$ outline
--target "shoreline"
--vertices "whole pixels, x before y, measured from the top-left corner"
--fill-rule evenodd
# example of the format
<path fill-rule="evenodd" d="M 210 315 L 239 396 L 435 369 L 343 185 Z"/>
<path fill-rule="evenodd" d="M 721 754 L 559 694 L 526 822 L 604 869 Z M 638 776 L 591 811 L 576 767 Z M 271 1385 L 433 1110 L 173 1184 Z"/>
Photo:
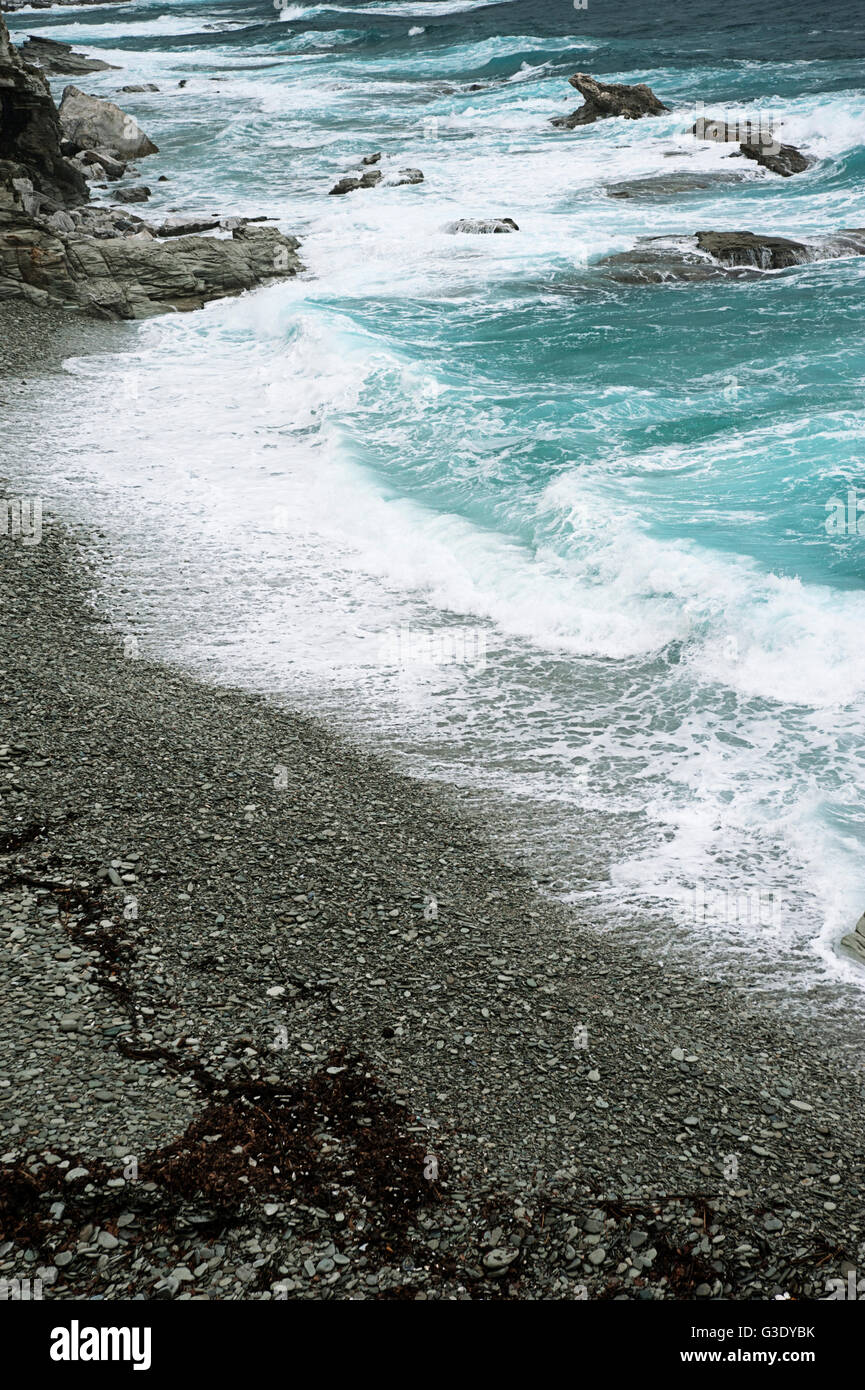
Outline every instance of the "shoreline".
<path fill-rule="evenodd" d="M 537 892 L 529 872 L 498 852 L 449 787 L 416 781 L 314 719 L 254 693 L 201 681 L 164 662 L 141 659 L 135 643 L 91 605 L 104 538 L 53 516 L 46 502 L 42 539 L 32 547 L 6 535 L 0 584 L 5 609 L 0 774 L 0 1013 L 0 1280 L 36 1277 L 49 1299 L 732 1300 L 818 1299 L 865 1260 L 863 1081 L 854 1071 L 854 1043 L 812 1020 L 745 1005 L 736 989 L 591 930 L 574 910 Z M 0 378 L 5 385 L 59 370 L 64 359 L 130 342 L 126 325 L 10 298 L 0 303 Z"/>
<path fill-rule="evenodd" d="M 845 1277 L 865 1236 L 856 1166 L 865 1145 L 860 1086 L 806 1025 L 744 1011 L 733 991 L 656 964 L 581 927 L 576 914 L 537 895 L 527 873 L 503 863 L 441 789 L 417 782 L 259 696 L 205 684 L 124 651 L 124 639 L 87 605 L 94 578 L 92 542 L 45 516 L 41 543 L 29 548 L 6 537 L 2 825 L 5 1038 L 0 1277 L 41 1269 L 51 1297 L 358 1298 L 720 1298 L 825 1297 L 826 1279 Z M 292 1180 L 249 1185 L 271 1142 L 244 1119 L 265 1112 L 297 1164 Z M 10 1248 L 9 1201 L 27 1218 Z M 196 1154 L 194 1171 L 183 1168 L 172 1145 Z M 232 1157 L 242 1132 L 243 1172 Z"/>
<path fill-rule="evenodd" d="M 23 299 L 0 299 L 0 381 L 17 379 L 25 382 L 29 377 L 60 371 L 64 360 L 70 357 L 114 350 L 130 337 L 126 322 L 99 320 L 73 310 L 45 305 L 35 305 Z"/>

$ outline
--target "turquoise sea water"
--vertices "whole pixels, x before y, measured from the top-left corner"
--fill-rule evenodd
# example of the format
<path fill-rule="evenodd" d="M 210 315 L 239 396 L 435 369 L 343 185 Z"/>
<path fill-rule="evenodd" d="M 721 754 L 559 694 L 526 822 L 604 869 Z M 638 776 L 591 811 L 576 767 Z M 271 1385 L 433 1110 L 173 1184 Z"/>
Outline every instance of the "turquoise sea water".
<path fill-rule="evenodd" d="M 699 283 L 621 284 L 597 263 L 645 235 L 739 228 L 803 237 L 865 225 L 865 23 L 856 4 L 697 5 L 409 0 L 275 7 L 263 0 L 150 0 L 10 16 L 13 32 L 52 35 L 123 66 L 80 83 L 110 97 L 122 83 L 157 82 L 159 93 L 118 97 L 161 146 L 140 172 L 155 193 L 146 212 L 269 213 L 302 238 L 303 279 L 140 327 L 130 353 L 72 364 L 44 407 L 47 435 L 23 459 L 66 509 L 99 521 L 116 546 L 115 596 L 125 584 L 143 647 L 320 711 L 425 776 L 453 781 L 478 803 L 498 836 L 605 930 L 701 958 L 761 986 L 823 997 L 861 975 L 836 949 L 865 906 L 864 534 L 826 530 L 832 499 L 865 492 L 862 458 L 865 260 L 841 257 L 781 272 Z M 688 134 L 702 106 L 709 113 L 772 118 L 782 137 L 816 157 L 809 173 L 784 181 Z M 566 80 L 575 71 L 650 85 L 672 109 L 657 119 L 555 131 L 548 120 L 580 104 Z M 381 149 L 388 168 L 421 167 L 425 183 L 328 197 L 328 189 L 360 156 Z M 470 634 L 478 664 L 393 665 L 393 633 L 407 627 L 441 644 Z M 511 236 L 453 236 L 443 229 L 457 217 L 512 216 L 521 230 Z M 703 186 L 612 197 L 631 181 L 701 173 Z"/>

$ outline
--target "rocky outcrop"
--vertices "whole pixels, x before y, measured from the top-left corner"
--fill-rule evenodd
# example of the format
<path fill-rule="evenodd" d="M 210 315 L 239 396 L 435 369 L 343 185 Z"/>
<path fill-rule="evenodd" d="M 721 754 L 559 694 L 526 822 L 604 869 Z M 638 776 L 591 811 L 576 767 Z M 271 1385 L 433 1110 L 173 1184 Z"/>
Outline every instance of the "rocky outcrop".
<path fill-rule="evenodd" d="M 745 119 L 733 122 L 728 122 L 700 117 L 690 131 L 699 139 L 715 142 L 739 144 L 739 154 L 756 162 L 761 166 L 783 177 L 806 171 L 814 162 L 794 146 L 781 144 L 777 139 L 769 122 Z"/>
<path fill-rule="evenodd" d="M 515 221 L 507 216 L 503 218 L 477 219 L 459 219 L 446 225 L 444 229 L 447 233 L 456 234 L 464 233 L 471 234 L 501 234 L 517 232 L 519 228 Z"/>
<path fill-rule="evenodd" d="M 93 182 L 115 181 L 123 176 L 127 167 L 125 161 L 117 159 L 112 151 L 102 149 L 88 150 L 81 151 L 70 160 L 71 165 L 80 170 L 87 180 Z"/>
<path fill-rule="evenodd" d="M 387 186 L 396 186 L 418 184 L 424 181 L 424 176 L 421 170 L 415 168 L 383 169 L 378 167 L 382 160 L 382 152 L 374 152 L 362 158 L 355 170 L 343 176 L 329 191 L 331 195 L 342 195 L 364 188 L 370 188 L 382 183 Z"/>
<path fill-rule="evenodd" d="M 18 51 L 25 61 L 39 67 L 42 71 L 51 76 L 79 76 L 98 71 L 116 69 L 116 65 L 109 64 L 103 60 L 88 57 L 75 51 L 71 45 L 50 39 L 31 36 L 22 44 L 18 45 Z"/>
<path fill-rule="evenodd" d="M 758 269 L 782 269 L 792 266 L 842 257 L 865 255 L 865 228 L 852 228 L 814 238 L 805 243 L 775 236 L 757 235 L 747 232 L 700 232 L 695 235 L 698 248 L 723 264 L 731 266 L 746 266 Z"/>
<path fill-rule="evenodd" d="M 88 197 L 86 182 L 80 170 L 73 169 L 61 153 L 62 134 L 57 112 L 45 76 L 36 68 L 24 62 L 12 44 L 4 22 L 0 18 L 0 183 L 10 188 L 13 181 L 29 182 L 32 191 L 57 206 L 84 201 Z"/>
<path fill-rule="evenodd" d="M 698 248 L 722 264 L 729 266 L 743 266 L 764 270 L 784 269 L 814 259 L 812 249 L 803 243 L 781 237 L 766 235 L 756 235 L 750 232 L 727 232 L 706 231 L 696 233 L 696 243 Z"/>
<path fill-rule="evenodd" d="M 167 243 L 133 213 L 90 205 L 86 178 L 117 179 L 125 172 L 126 160 L 157 152 L 157 147 L 119 107 L 67 86 L 59 114 L 43 73 L 20 58 L 0 18 L 0 299 L 21 298 L 37 305 L 74 306 L 96 316 L 122 319 L 141 318 L 167 311 L 195 309 L 216 298 L 237 294 L 266 282 L 295 275 L 302 267 L 296 253 L 299 242 L 270 226 L 253 225 L 245 219 L 216 220 L 227 236 L 207 237 L 187 235 L 191 222 L 164 228 Z M 149 189 L 140 184 L 117 192 L 119 202 L 138 202 L 149 196 Z M 197 218 L 198 226 L 215 226 L 214 220 Z"/>
<path fill-rule="evenodd" d="M 272 227 L 244 225 L 235 228 L 230 239 L 187 236 L 161 242 L 140 221 L 112 219 L 114 235 L 84 234 L 89 219 L 108 216 L 97 209 L 80 210 L 79 216 L 61 211 L 50 219 L 28 217 L 18 190 L 0 192 L 0 298 L 21 297 L 35 303 L 75 306 L 103 318 L 138 319 L 171 310 L 194 310 L 214 299 L 236 294 L 272 280 L 293 276 L 302 268 L 296 253 L 298 242 Z"/>
<path fill-rule="evenodd" d="M 607 257 L 596 264 L 621 281 L 640 283 L 674 280 L 704 280 L 723 275 L 746 275 L 764 271 L 774 271 L 833 258 L 865 255 L 865 229 L 845 229 L 832 235 L 820 237 L 807 242 L 766 234 L 760 235 L 747 231 L 701 231 L 689 236 L 655 236 L 641 239 L 632 250 Z"/>
<path fill-rule="evenodd" d="M 386 176 L 385 181 L 386 186 L 397 186 L 418 184 L 424 182 L 424 174 L 420 169 L 414 168 L 404 168 L 397 170 L 393 173 Z"/>
<path fill-rule="evenodd" d="M 363 188 L 373 187 L 382 181 L 383 175 L 379 169 L 372 168 L 359 175 L 345 175 L 329 190 L 330 195 L 342 195 Z"/>
<path fill-rule="evenodd" d="M 64 90 L 59 111 L 60 122 L 66 139 L 78 149 L 105 149 L 121 160 L 138 159 L 158 152 L 158 148 L 141 129 L 133 118 L 112 102 L 89 95 L 70 85 Z"/>
<path fill-rule="evenodd" d="M 222 220 L 218 217 L 203 217 L 174 215 L 167 218 L 156 230 L 155 235 L 164 238 L 194 234 L 219 229 Z"/>
<path fill-rule="evenodd" d="M 630 85 L 601 83 L 586 74 L 578 73 L 569 79 L 570 85 L 576 88 L 584 98 L 584 105 L 567 116 L 554 118 L 550 123 L 559 128 L 572 129 L 604 119 L 619 117 L 627 119 L 639 119 L 646 116 L 657 116 L 669 110 L 645 84 Z"/>
<path fill-rule="evenodd" d="M 677 198 L 683 195 L 715 189 L 746 181 L 747 176 L 743 171 L 725 170 L 680 171 L 632 178 L 606 185 L 604 191 L 609 198 L 620 199 L 657 200 L 667 198 Z"/>
<path fill-rule="evenodd" d="M 152 190 L 147 185 L 136 185 L 119 189 L 115 192 L 114 196 L 118 202 L 125 204 L 145 202 L 150 198 Z"/>
<path fill-rule="evenodd" d="M 783 177 L 789 177 L 797 173 L 805 172 L 814 161 L 809 158 L 796 148 L 790 145 L 774 145 L 742 143 L 740 147 L 740 153 L 747 158 L 754 160 L 760 165 Z"/>

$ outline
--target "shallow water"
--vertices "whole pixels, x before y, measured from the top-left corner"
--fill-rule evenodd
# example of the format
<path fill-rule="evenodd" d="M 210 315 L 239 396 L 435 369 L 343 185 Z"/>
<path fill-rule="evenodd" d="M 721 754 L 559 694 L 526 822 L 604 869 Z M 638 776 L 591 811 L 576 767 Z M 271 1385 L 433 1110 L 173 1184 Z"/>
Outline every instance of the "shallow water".
<path fill-rule="evenodd" d="M 578 901 L 598 926 L 798 999 L 838 997 L 865 978 L 835 947 L 865 906 L 863 535 L 826 529 L 833 500 L 865 486 L 859 454 L 865 374 L 861 304 L 865 260 L 839 258 L 773 274 L 692 284 L 621 285 L 596 264 L 644 235 L 739 227 L 799 237 L 865 225 L 864 27 L 853 5 L 733 7 L 645 5 L 403 0 L 283 8 L 247 0 L 148 2 L 10 15 L 12 30 L 61 38 L 124 66 L 80 84 L 108 96 L 124 83 L 156 81 L 160 93 L 120 97 L 161 147 L 140 173 L 154 191 L 148 212 L 270 213 L 303 239 L 304 277 L 200 312 L 142 324 L 130 354 L 69 362 L 66 379 L 21 390 L 11 408 L 26 443 L 14 462 L 68 513 L 99 523 L 118 555 L 108 583 L 142 648 L 320 712 L 422 775 L 454 782 L 552 888 Z M 768 120 L 819 161 L 809 173 L 784 181 L 686 133 L 701 112 Z M 651 86 L 673 110 L 656 119 L 558 131 L 548 121 L 580 104 L 566 79 L 575 71 Z M 371 150 L 384 150 L 387 168 L 422 167 L 425 183 L 327 197 L 335 179 Z M 453 236 L 442 229 L 458 217 L 512 216 L 521 230 L 506 236 Z M 690 191 L 652 192 L 645 179 L 699 173 L 719 176 Z M 45 423 L 39 442 L 25 420 L 34 408 Z"/>

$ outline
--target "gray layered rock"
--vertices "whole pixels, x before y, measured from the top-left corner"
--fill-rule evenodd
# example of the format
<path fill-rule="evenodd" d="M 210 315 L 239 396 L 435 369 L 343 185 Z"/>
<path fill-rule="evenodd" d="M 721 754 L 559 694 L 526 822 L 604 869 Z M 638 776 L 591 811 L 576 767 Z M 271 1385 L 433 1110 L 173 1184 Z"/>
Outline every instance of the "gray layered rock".
<path fill-rule="evenodd" d="M 70 85 L 64 90 L 59 111 L 60 124 L 67 139 L 80 149 L 88 148 L 109 150 L 118 159 L 125 160 L 141 158 L 158 152 L 158 148 L 140 128 L 134 118 L 109 101 L 89 95 Z"/>
<path fill-rule="evenodd" d="M 0 18 L 0 300 L 19 297 L 37 305 L 71 306 L 104 318 L 141 318 L 166 311 L 195 309 L 216 298 L 237 294 L 266 282 L 295 275 L 302 267 L 296 253 L 298 242 L 270 226 L 253 226 L 241 218 L 219 224 L 232 235 L 219 239 L 177 234 L 167 244 L 136 214 L 89 205 L 86 177 L 119 178 L 127 160 L 155 152 L 157 148 L 121 108 L 68 87 L 59 114 L 43 72 L 21 60 Z M 149 195 L 144 185 L 118 191 L 119 201 L 138 201 Z M 74 154 L 74 164 L 61 153 L 63 130 Z"/>
<path fill-rule="evenodd" d="M 101 150 L 82 150 L 70 160 L 71 164 L 80 170 L 88 180 L 95 181 L 107 179 L 112 181 L 121 178 L 126 170 L 126 163 L 115 158 L 111 151 Z"/>
<path fill-rule="evenodd" d="M 589 74 L 577 73 L 569 79 L 570 85 L 576 88 L 584 98 L 584 105 L 567 116 L 554 118 L 550 123 L 559 128 L 572 129 L 603 119 L 622 117 L 626 119 L 639 119 L 646 116 L 657 116 L 669 110 L 657 97 L 646 84 L 627 85 L 621 84 L 605 84 L 593 79 Z"/>
<path fill-rule="evenodd" d="M 165 238 L 194 234 L 214 230 L 220 227 L 221 221 L 219 217 L 205 217 L 190 215 L 172 215 L 165 219 L 161 225 L 156 229 L 156 235 Z"/>
<path fill-rule="evenodd" d="M 154 229 L 135 213 L 108 208 L 103 205 L 87 205 L 56 214 L 48 221 L 55 230 L 77 232 L 86 236 L 110 240 L 144 231 L 154 235 Z"/>
<path fill-rule="evenodd" d="M 86 200 L 88 194 L 85 180 L 80 170 L 73 169 L 61 153 L 62 134 L 57 112 L 45 75 L 36 68 L 24 62 L 11 42 L 5 22 L 0 19 L 0 184 L 9 185 L 13 179 L 28 180 L 36 193 L 53 202 L 55 207 Z"/>
<path fill-rule="evenodd" d="M 163 312 L 197 309 L 214 299 L 240 293 L 263 283 L 295 275 L 302 267 L 296 253 L 298 241 L 270 227 L 244 225 L 235 229 L 230 239 L 184 236 L 161 242 L 138 218 L 113 216 L 103 210 L 85 209 L 47 219 L 28 216 L 18 190 L 0 190 L 0 299 L 18 297 L 40 304 L 73 305 L 101 318 L 140 319 Z"/>
<path fill-rule="evenodd" d="M 669 174 L 664 173 L 629 179 L 606 185 L 604 191 L 608 197 L 616 199 L 628 199 L 655 200 L 667 198 L 677 198 L 685 194 L 705 191 L 747 181 L 747 176 L 744 172 L 726 169 L 722 171 L 682 171 Z"/>
<path fill-rule="evenodd" d="M 34 36 L 29 36 L 18 48 L 22 58 L 27 62 L 36 65 L 44 72 L 52 76 L 77 76 L 110 69 L 116 70 L 116 66 L 99 59 L 88 57 L 75 51 L 71 45 L 51 39 Z"/>

